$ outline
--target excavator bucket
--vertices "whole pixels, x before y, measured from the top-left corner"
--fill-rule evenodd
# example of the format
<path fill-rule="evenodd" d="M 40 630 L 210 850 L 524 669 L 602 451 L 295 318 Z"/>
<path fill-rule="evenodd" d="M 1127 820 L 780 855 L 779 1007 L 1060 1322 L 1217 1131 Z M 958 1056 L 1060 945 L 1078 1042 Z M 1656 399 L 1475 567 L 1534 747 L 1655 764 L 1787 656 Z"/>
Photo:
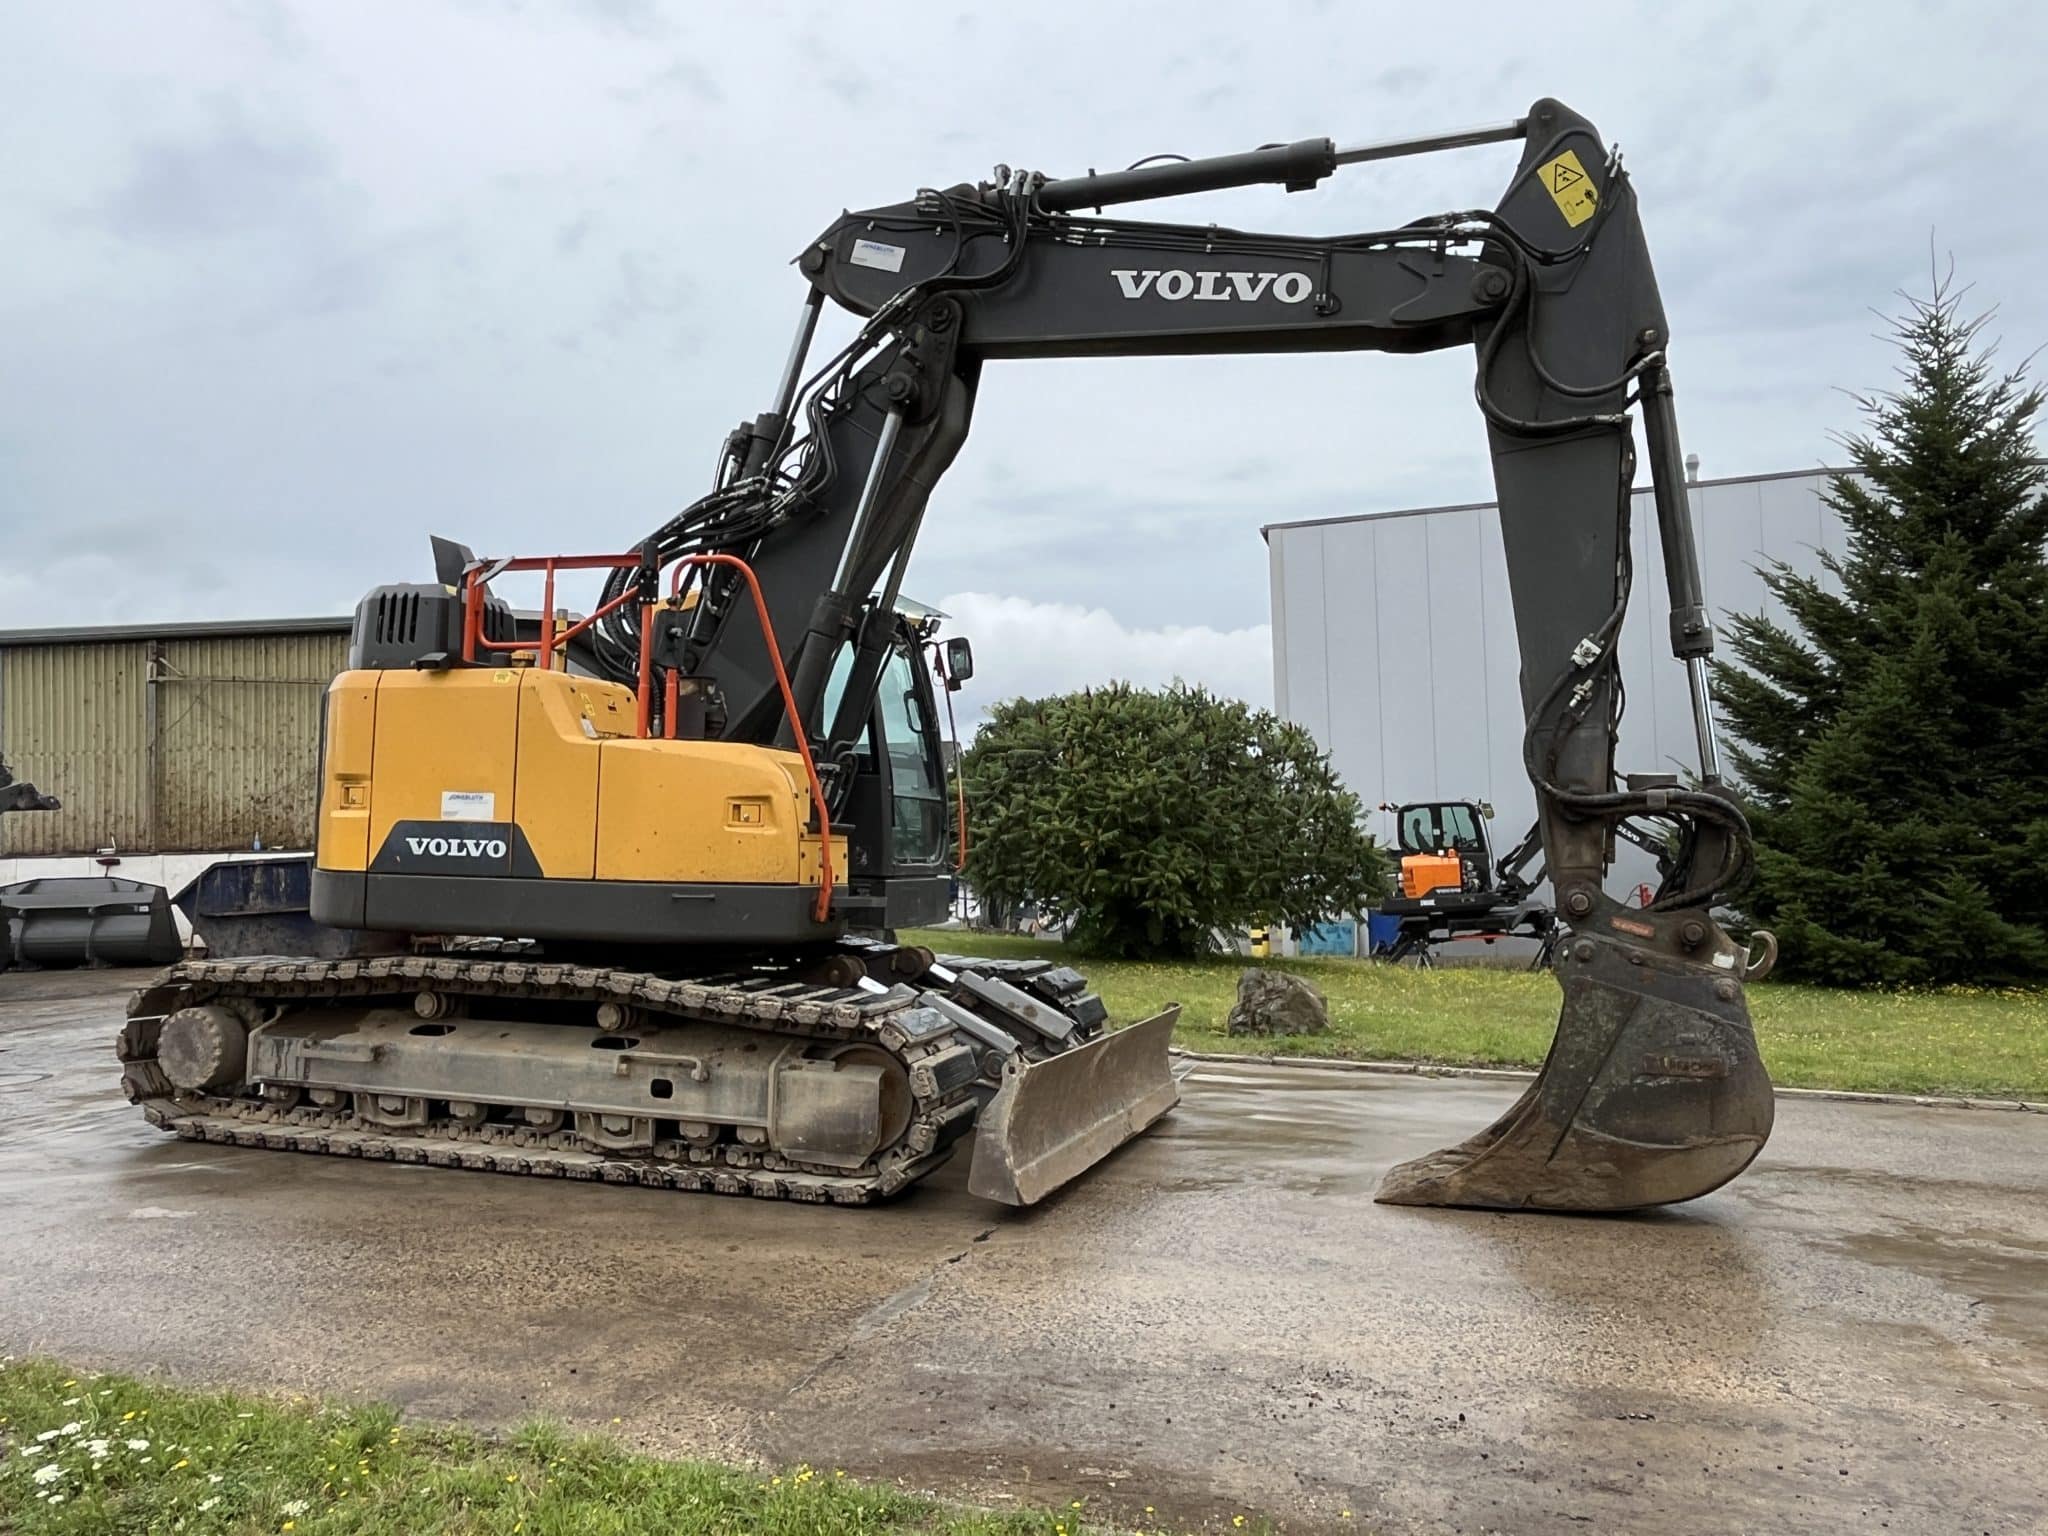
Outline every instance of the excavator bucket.
<path fill-rule="evenodd" d="M 1082 1173 L 1152 1125 L 1177 1104 L 1180 1092 L 1169 1068 L 1167 1047 L 1180 1010 L 1177 1004 L 1141 1022 L 1035 1063 L 1013 1058 L 979 1120 L 969 1178 L 969 1190 L 979 1197 L 1015 1206 L 1029 1206 Z"/>
<path fill-rule="evenodd" d="M 1703 966 L 1638 963 L 1610 941 L 1581 937 L 1559 952 L 1564 1004 L 1555 1038 L 1540 1074 L 1510 1110 L 1486 1130 L 1461 1144 L 1398 1165 L 1386 1174 L 1375 1196 L 1380 1203 L 1589 1212 L 1626 1210 L 1688 1200 L 1711 1191 L 1739 1174 L 1760 1152 L 1773 1125 L 1773 1092 L 1757 1050 L 1739 981 Z"/>

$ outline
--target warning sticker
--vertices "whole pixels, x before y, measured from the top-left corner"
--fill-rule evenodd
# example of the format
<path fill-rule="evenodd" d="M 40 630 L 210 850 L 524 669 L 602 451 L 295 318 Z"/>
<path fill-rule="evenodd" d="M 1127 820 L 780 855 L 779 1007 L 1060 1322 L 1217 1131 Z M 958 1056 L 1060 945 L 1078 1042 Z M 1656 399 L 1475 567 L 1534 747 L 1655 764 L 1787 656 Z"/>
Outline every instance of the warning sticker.
<path fill-rule="evenodd" d="M 1576 228 L 1592 218 L 1598 207 L 1598 190 L 1573 150 L 1568 149 L 1536 171 L 1537 178 L 1559 208 L 1569 226 Z"/>

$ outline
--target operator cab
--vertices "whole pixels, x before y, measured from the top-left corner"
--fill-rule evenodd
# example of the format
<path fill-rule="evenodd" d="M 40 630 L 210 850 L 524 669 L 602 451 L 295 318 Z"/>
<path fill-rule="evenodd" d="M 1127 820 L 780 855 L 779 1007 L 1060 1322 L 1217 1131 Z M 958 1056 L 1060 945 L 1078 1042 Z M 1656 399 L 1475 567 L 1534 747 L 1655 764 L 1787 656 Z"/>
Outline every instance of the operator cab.
<path fill-rule="evenodd" d="M 856 776 L 848 799 L 850 891 L 844 902 L 856 927 L 883 930 L 941 922 L 950 914 L 954 873 L 951 845 L 955 830 L 948 788 L 950 736 L 942 729 L 933 677 L 936 671 L 950 693 L 974 674 L 972 649 L 965 637 L 935 638 L 947 614 L 899 596 L 896 634 L 880 676 L 869 726 L 855 757 Z M 851 666 L 853 649 L 841 649 L 826 686 L 822 716 L 835 718 Z"/>
<path fill-rule="evenodd" d="M 1458 891 L 1488 891 L 1492 888 L 1494 861 L 1484 823 L 1492 816 L 1492 807 L 1482 802 L 1451 801 L 1380 806 L 1395 815 L 1400 862 L 1401 894 L 1413 900 L 1443 889 Z"/>
<path fill-rule="evenodd" d="M 1484 822 L 1491 816 L 1491 807 L 1482 803 L 1457 801 L 1416 803 L 1402 806 L 1397 811 L 1398 843 L 1403 854 L 1430 854 L 1458 860 L 1460 885 L 1468 889 L 1489 887 L 1493 860 Z"/>

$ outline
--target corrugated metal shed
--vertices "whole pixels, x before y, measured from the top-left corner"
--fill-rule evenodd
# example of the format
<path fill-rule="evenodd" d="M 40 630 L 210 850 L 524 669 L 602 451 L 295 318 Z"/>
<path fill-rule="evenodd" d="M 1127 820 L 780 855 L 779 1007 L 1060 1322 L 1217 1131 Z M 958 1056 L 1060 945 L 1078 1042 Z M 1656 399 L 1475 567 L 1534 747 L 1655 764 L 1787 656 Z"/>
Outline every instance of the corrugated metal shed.
<path fill-rule="evenodd" d="M 1518 839 L 1534 817 L 1534 799 L 1522 767 L 1519 665 L 1497 507 L 1487 503 L 1268 526 L 1277 710 L 1313 731 L 1349 787 L 1369 804 L 1442 798 L 1486 800 L 1495 806 L 1494 842 L 1503 848 Z M 1771 559 L 1819 575 L 1821 552 L 1842 549 L 1842 525 L 1820 499 L 1829 470 L 1697 482 L 1690 489 L 1708 605 L 1721 625 L 1729 612 L 1778 612 L 1755 569 Z M 1668 601 L 1651 495 L 1643 488 L 1632 504 L 1635 585 L 1620 652 L 1628 702 L 1617 759 L 1626 771 L 1691 771 L 1698 767 L 1684 674 L 1668 650 Z M 1631 886 L 1649 873 L 1649 860 L 1624 848 L 1614 880 Z M 1377 817 L 1374 830 L 1391 841 L 1391 817 Z"/>
<path fill-rule="evenodd" d="M 0 748 L 19 775 L 64 802 L 62 811 L 0 817 L 0 855 L 75 855 L 109 848 L 139 853 L 311 847 L 316 809 L 319 720 L 324 686 L 345 663 L 350 620 L 320 619 L 0 632 Z"/>

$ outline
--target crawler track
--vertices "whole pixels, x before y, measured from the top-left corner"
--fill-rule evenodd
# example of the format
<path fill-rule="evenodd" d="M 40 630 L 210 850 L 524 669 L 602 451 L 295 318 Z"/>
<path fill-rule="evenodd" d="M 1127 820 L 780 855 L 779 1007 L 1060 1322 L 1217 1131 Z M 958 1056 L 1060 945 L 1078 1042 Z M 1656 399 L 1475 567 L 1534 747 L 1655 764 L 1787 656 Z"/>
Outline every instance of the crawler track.
<path fill-rule="evenodd" d="M 136 994 L 118 1042 L 125 1092 L 154 1125 L 186 1139 L 299 1152 L 767 1198 L 860 1205 L 893 1195 L 944 1162 L 958 1139 L 972 1128 L 987 1090 L 985 1055 L 969 1033 L 910 985 L 833 986 L 801 980 L 773 969 L 678 979 L 618 968 L 564 964 L 487 952 L 324 961 L 268 957 L 179 963 Z M 816 1166 L 731 1138 L 708 1145 L 672 1136 L 656 1140 L 651 1150 L 622 1153 L 592 1142 L 570 1126 L 546 1131 L 501 1115 L 473 1124 L 443 1115 L 417 1128 L 395 1128 L 362 1118 L 352 1102 L 318 1106 L 296 1089 L 253 1085 L 202 1093 L 176 1087 L 156 1060 L 163 1019 L 178 1009 L 216 1003 L 254 1007 L 273 1017 L 328 1006 L 409 1008 L 423 992 L 464 1002 L 512 998 L 530 1017 L 536 1009 L 587 1024 L 596 1006 L 613 1003 L 652 1023 L 698 1021 L 821 1045 L 860 1044 L 888 1053 L 907 1073 L 911 1102 L 905 1131 L 858 1169 Z M 1062 1010 L 1083 1038 L 1100 1031 L 1101 1009 L 1077 974 L 1035 962 L 974 962 L 978 967 Z M 908 952 L 867 945 L 850 952 L 872 969 Z"/>

